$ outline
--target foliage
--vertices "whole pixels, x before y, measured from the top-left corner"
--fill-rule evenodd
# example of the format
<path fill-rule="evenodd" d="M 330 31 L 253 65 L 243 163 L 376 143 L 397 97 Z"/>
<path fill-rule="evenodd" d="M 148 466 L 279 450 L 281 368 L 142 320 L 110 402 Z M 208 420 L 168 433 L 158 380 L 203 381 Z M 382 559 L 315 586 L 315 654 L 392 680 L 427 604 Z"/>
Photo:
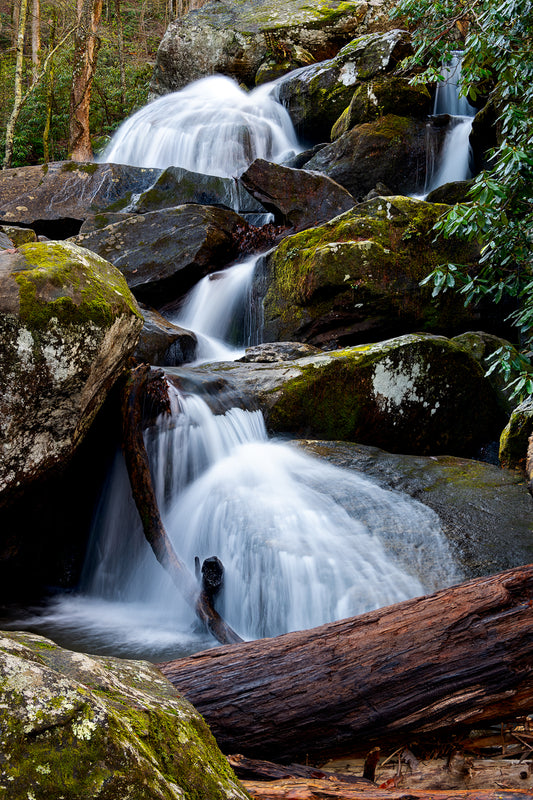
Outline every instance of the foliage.
<path fill-rule="evenodd" d="M 468 5 L 461 0 L 401 0 L 398 13 L 405 15 L 413 27 L 414 54 L 408 61 L 408 65 L 421 67 L 414 82 L 442 80 L 440 65 L 448 60 L 452 52 L 460 49 L 464 51 L 462 70 L 462 92 L 478 105 L 488 103 L 496 118 L 496 145 L 489 154 L 488 166 L 477 175 L 466 202 L 454 206 L 435 226 L 440 236 L 458 235 L 466 239 L 479 241 L 482 247 L 479 269 L 474 275 L 459 265 L 447 264 L 433 271 L 424 282 L 433 282 L 433 295 L 451 289 L 464 293 L 466 305 L 485 297 L 496 303 L 504 300 L 513 307 L 508 319 L 517 330 L 517 340 L 521 349 L 520 375 L 513 384 L 517 396 L 533 393 L 531 358 L 533 353 L 533 0 L 476 0 Z M 505 373 L 510 370 L 509 353 L 501 351 L 498 355 Z"/>

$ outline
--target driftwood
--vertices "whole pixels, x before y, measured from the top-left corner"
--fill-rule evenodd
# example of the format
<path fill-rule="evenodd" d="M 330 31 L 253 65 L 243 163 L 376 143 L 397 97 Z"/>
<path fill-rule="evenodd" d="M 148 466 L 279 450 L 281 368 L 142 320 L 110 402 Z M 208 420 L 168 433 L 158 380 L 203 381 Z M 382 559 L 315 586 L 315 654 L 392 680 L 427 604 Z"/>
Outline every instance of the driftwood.
<path fill-rule="evenodd" d="M 532 795 L 517 791 L 443 790 L 439 791 L 425 790 L 410 790 L 407 794 L 405 789 L 367 788 L 355 787 L 351 784 L 333 780 L 312 780 L 301 778 L 271 782 L 241 781 L 249 793 L 255 800 L 531 800 Z"/>
<path fill-rule="evenodd" d="M 358 746 L 368 749 L 374 744 L 407 744 L 418 736 L 445 729 L 465 729 L 533 710 L 533 565 L 509 570 L 346 620 L 270 639 L 217 648 L 159 666 L 162 671 L 205 717 L 223 751 L 285 762 L 353 750 Z"/>
<path fill-rule="evenodd" d="M 222 644 L 237 643 L 243 641 L 220 616 L 211 603 L 212 595 L 199 587 L 197 582 L 187 568 L 178 557 L 166 532 L 160 515 L 151 477 L 148 458 L 143 437 L 143 401 L 148 384 L 152 394 L 159 394 L 154 389 L 154 384 L 162 380 L 162 372 L 153 373 L 148 365 L 143 364 L 132 370 L 123 390 L 122 404 L 123 448 L 134 500 L 140 515 L 144 533 L 157 559 L 170 575 L 174 583 L 188 604 L 195 609 L 197 615 L 216 639 Z M 160 389 L 159 395 L 164 394 L 164 389 Z"/>
<path fill-rule="evenodd" d="M 366 787 L 374 785 L 372 781 L 365 778 L 349 774 L 345 775 L 324 770 L 314 767 L 298 764 L 282 765 L 267 761 L 247 758 L 240 754 L 227 756 L 229 764 L 240 779 L 247 779 L 276 780 L 294 778 L 307 778 L 312 779 L 339 780 L 345 783 Z"/>

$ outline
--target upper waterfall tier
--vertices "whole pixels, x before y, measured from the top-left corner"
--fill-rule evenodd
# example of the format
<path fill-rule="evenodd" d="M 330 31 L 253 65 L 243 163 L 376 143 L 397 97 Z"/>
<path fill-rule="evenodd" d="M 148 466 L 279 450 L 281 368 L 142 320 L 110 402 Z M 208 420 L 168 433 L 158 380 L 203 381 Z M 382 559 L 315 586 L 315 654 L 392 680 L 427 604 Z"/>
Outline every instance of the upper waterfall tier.
<path fill-rule="evenodd" d="M 154 168 L 181 167 L 197 172 L 226 177 L 239 176 L 257 157 L 279 162 L 299 150 L 298 140 L 287 111 L 275 98 L 273 84 L 266 84 L 249 93 L 240 89 L 234 81 L 224 76 L 215 75 L 197 81 L 178 92 L 161 97 L 138 111 L 121 125 L 101 157 L 102 161 Z"/>

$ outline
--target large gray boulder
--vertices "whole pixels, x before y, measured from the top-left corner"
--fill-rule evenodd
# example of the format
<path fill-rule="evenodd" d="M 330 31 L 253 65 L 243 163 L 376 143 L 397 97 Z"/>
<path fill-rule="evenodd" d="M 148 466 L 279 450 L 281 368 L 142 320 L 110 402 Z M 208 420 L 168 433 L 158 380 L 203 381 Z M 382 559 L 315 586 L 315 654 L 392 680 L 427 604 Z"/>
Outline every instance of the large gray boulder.
<path fill-rule="evenodd" d="M 159 47 L 151 88 L 155 94 L 160 95 L 178 90 L 196 79 L 216 73 L 231 76 L 252 88 L 258 68 L 274 54 L 281 60 L 296 47 L 303 48 L 318 61 L 331 57 L 347 42 L 364 29 L 367 18 L 376 16 L 386 3 L 378 3 L 371 8 L 361 0 L 253 0 L 211 0 L 199 10 L 176 20 L 170 24 Z"/>
<path fill-rule="evenodd" d="M 137 296 L 146 301 L 163 300 L 182 294 L 204 276 L 230 263 L 238 253 L 237 234 L 247 227 L 244 219 L 231 210 L 216 207 L 188 204 L 132 216 L 101 229 L 73 237 L 73 242 L 98 254 L 112 263 L 123 273 L 129 286 Z"/>
<path fill-rule="evenodd" d="M 0 172 L 0 221 L 12 225 L 20 224 L 33 225 L 40 223 L 40 231 L 51 237 L 50 231 L 56 234 L 53 238 L 65 238 L 72 233 L 68 225 L 83 220 L 88 216 L 113 206 L 117 211 L 127 205 L 132 196 L 150 188 L 162 170 L 150 169 L 113 164 L 66 162 L 56 162 L 50 164 L 9 169 Z M 53 222 L 57 223 L 55 228 L 50 227 Z"/>
<path fill-rule="evenodd" d="M 29 633 L 1 633 L 0 638 L 0 685 L 2 689 L 2 765 L 0 773 L 0 790 L 8 800 L 50 800 L 55 797 L 76 800 L 197 800 L 245 800 L 249 797 L 232 772 L 203 719 L 154 666 L 146 662 L 91 656 L 62 649 L 49 640 Z"/>
<path fill-rule="evenodd" d="M 122 371 L 136 344 L 142 325 L 142 317 L 121 273 L 102 258 L 70 243 L 49 242 L 22 245 L 16 252 L 0 251 L 0 505 L 29 483 L 67 461 L 88 430 L 108 391 Z"/>

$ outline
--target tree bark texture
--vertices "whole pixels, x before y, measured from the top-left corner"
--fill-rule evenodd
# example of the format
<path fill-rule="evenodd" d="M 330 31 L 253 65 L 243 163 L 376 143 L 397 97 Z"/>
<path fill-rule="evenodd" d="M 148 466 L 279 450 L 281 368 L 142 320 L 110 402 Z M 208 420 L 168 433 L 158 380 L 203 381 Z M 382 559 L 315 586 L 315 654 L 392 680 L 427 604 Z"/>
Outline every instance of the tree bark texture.
<path fill-rule="evenodd" d="M 90 138 L 89 116 L 92 85 L 96 65 L 98 46 L 97 30 L 99 25 L 102 9 L 102 0 L 78 0 L 77 9 L 77 22 L 73 61 L 73 70 L 70 99 L 69 144 L 69 150 L 71 158 L 76 161 L 86 161 L 92 159 L 93 154 Z"/>
<path fill-rule="evenodd" d="M 141 520 L 145 536 L 159 562 L 169 574 L 178 591 L 216 639 L 223 644 L 241 642 L 240 638 L 224 621 L 213 607 L 207 592 L 202 590 L 183 562 L 179 559 L 167 534 L 161 518 L 152 482 L 148 458 L 143 437 L 142 409 L 146 388 L 150 381 L 161 380 L 161 374 L 157 370 L 154 374 L 148 365 L 143 364 L 132 371 L 124 388 L 122 402 L 123 440 L 124 454 L 133 495 Z"/>
<path fill-rule="evenodd" d="M 6 126 L 5 141 L 5 148 L 3 166 L 4 169 L 10 168 L 12 163 L 15 127 L 23 104 L 23 89 L 22 80 L 23 76 L 24 44 L 27 14 L 28 10 L 28 0 L 20 0 L 20 3 L 15 3 L 14 7 L 18 12 L 16 17 L 18 25 L 16 39 L 16 54 L 13 107 Z"/>
<path fill-rule="evenodd" d="M 470 727 L 532 711 L 533 705 L 533 564 L 466 583 L 382 609 L 310 630 L 233 646 L 218 648 L 158 666 L 205 718 L 223 751 L 283 762 L 352 751 L 357 747 L 398 743 L 406 744 L 418 735 L 445 729 Z"/>

